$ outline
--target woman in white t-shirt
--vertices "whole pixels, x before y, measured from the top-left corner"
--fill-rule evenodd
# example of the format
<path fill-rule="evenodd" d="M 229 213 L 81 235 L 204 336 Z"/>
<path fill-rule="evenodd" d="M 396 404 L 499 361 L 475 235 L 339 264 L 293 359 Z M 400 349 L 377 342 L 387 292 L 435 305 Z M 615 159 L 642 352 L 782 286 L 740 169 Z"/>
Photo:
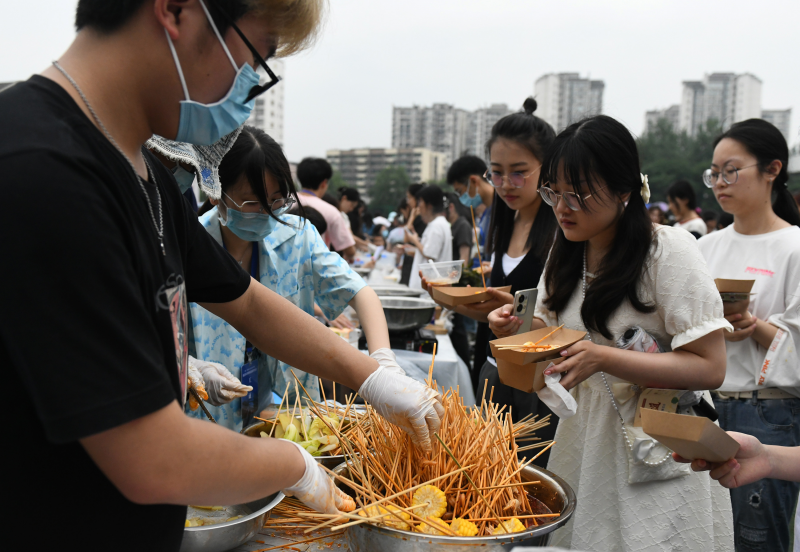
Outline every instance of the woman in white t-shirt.
<path fill-rule="evenodd" d="M 433 185 L 422 188 L 416 195 L 417 209 L 418 215 L 427 225 L 420 239 L 411 225 L 406 225 L 407 241 L 416 249 L 409 282 L 409 288 L 422 289 L 421 278 L 419 272 L 419 265 L 428 261 L 439 262 L 452 261 L 452 235 L 450 225 L 446 218 L 444 193 L 438 186 Z"/>
<path fill-rule="evenodd" d="M 553 546 L 589 551 L 729 551 L 733 547 L 730 500 L 726 490 L 673 461 L 665 448 L 637 435 L 632 423 L 643 387 L 700 390 L 717 387 L 724 379 L 725 357 L 723 330 L 731 325 L 724 319 L 722 302 L 693 237 L 681 229 L 651 224 L 645 205 L 650 193 L 644 175 L 640 175 L 638 150 L 631 134 L 622 124 L 602 114 L 571 125 L 555 138 L 542 167 L 540 194 L 552 206 L 560 227 L 538 287 L 534 327 L 559 326 L 588 331 L 589 340 L 580 341 L 561 352 L 564 361 L 545 370 L 545 374 L 562 373 L 561 383 L 577 401 L 577 414 L 560 420 L 548 469 L 558 474 L 576 491 L 576 509 L 568 525 L 553 534 Z M 664 353 L 651 354 L 618 348 L 617 342 L 633 327 L 640 327 L 655 338 Z M 506 307 L 489 315 L 490 326 L 499 337 L 515 330 L 510 308 Z"/>
<path fill-rule="evenodd" d="M 691 184 L 685 180 L 679 180 L 670 186 L 667 191 L 668 205 L 676 220 L 674 227 L 683 229 L 691 233 L 697 238 L 704 236 L 707 232 L 707 226 L 696 211 L 696 197 L 695 192 Z"/>
<path fill-rule="evenodd" d="M 759 118 L 736 123 L 716 140 L 712 166 L 703 175 L 704 183 L 712 189 L 722 209 L 735 217 L 733 225 L 702 238 L 698 243 L 714 278 L 755 280 L 749 300 L 725 304 L 725 315 L 736 330 L 727 334 L 727 371 L 725 380 L 713 397 L 723 429 L 751 434 L 767 445 L 800 446 L 800 247 L 800 214 L 787 188 L 788 148 L 780 130 Z M 788 550 L 789 533 L 800 484 L 767 479 L 731 490 L 737 549 Z"/>

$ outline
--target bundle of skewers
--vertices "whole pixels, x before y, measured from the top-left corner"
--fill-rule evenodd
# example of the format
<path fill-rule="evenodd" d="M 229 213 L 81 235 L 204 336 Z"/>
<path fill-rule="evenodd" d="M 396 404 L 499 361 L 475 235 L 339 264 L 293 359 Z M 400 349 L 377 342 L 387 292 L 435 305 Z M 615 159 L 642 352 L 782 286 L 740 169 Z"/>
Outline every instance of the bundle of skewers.
<path fill-rule="evenodd" d="M 486 400 L 486 388 L 480 407 L 466 407 L 457 390 L 450 389 L 441 397 L 445 412 L 439 431 L 432 436 L 432 452 L 426 452 L 416 446 L 404 431 L 389 423 L 367 404 L 364 414 L 349 427 L 346 433 L 332 427 L 347 460 L 347 470 L 329 471 L 343 489 L 354 497 L 357 506 L 354 512 L 338 514 L 323 514 L 311 511 L 295 501 L 287 501 L 273 512 L 267 527 L 284 528 L 291 524 L 307 533 L 325 529 L 336 531 L 364 523 L 441 536 L 485 536 L 519 532 L 557 518 L 559 513 L 540 513 L 527 490 L 540 481 L 525 481 L 522 476 L 523 469 L 555 443 L 542 442 L 534 435 L 535 431 L 549 424 L 549 416 L 540 420 L 531 415 L 513 424 L 509 411 L 491 402 L 493 389 Z M 312 410 L 322 416 L 325 407 L 309 401 Z M 436 390 L 431 364 L 427 384 Z M 527 452 L 532 456 L 520 460 L 518 454 Z"/>
<path fill-rule="evenodd" d="M 515 344 L 504 344 L 496 345 L 495 347 L 500 350 L 504 350 L 517 351 L 527 353 L 536 353 L 549 351 L 558 348 L 554 345 L 541 345 L 540 343 L 553 335 L 564 327 L 563 324 L 535 342 L 528 341 L 521 345 Z"/>

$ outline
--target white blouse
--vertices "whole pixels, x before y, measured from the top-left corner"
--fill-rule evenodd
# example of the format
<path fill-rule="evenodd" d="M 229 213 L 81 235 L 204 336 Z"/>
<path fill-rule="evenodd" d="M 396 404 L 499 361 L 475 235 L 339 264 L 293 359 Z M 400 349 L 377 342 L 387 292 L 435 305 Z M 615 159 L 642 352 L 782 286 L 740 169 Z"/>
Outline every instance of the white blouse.
<path fill-rule="evenodd" d="M 695 238 L 684 230 L 659 225 L 643 277 L 638 290 L 640 299 L 646 304 L 655 304 L 656 310 L 650 313 L 640 313 L 626 298 L 606 323 L 615 340 L 610 341 L 597 332 L 592 333 L 592 340 L 598 344 L 614 346 L 614 341 L 632 326 L 639 326 L 656 338 L 663 350 L 668 351 L 678 348 L 721 328 L 733 328 L 724 318 L 721 299 Z M 583 302 L 581 284 L 577 286 L 564 311 L 558 316 L 543 304 L 546 297 L 545 270 L 539 282 L 535 316 L 545 321 L 548 326 L 564 324 L 569 328 L 581 330 L 585 328 L 579 312 Z"/>

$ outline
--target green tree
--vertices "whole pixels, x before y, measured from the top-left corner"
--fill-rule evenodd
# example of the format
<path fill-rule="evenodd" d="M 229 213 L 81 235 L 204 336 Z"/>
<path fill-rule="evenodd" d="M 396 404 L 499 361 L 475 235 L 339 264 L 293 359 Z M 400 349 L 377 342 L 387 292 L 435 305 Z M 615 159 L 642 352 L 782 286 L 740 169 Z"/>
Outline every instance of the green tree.
<path fill-rule="evenodd" d="M 711 120 L 701 127 L 695 137 L 691 137 L 685 132 L 677 133 L 666 119 L 660 119 L 653 130 L 645 134 L 637 140 L 642 172 L 647 175 L 651 191 L 651 201 L 666 201 L 668 187 L 677 180 L 684 179 L 693 184 L 698 200 L 698 205 L 704 208 L 719 209 L 712 192 L 702 184 L 702 172 L 710 166 L 713 153 L 713 139 L 720 133 L 720 126 L 715 120 Z"/>
<path fill-rule="evenodd" d="M 375 182 L 368 192 L 370 198 L 369 209 L 371 213 L 380 213 L 385 214 L 395 210 L 397 206 L 404 197 L 407 189 L 411 182 L 408 175 L 403 167 L 393 166 L 383 169 L 377 176 Z"/>

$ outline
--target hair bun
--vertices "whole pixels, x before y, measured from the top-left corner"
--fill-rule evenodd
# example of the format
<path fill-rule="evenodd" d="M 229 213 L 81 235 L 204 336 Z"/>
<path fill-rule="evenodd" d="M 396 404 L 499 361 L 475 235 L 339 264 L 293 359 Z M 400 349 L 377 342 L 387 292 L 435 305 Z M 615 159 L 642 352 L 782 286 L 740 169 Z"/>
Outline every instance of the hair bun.
<path fill-rule="evenodd" d="M 528 115 L 533 115 L 536 110 L 538 105 L 534 97 L 527 97 L 523 103 L 523 108 L 524 112 Z"/>

